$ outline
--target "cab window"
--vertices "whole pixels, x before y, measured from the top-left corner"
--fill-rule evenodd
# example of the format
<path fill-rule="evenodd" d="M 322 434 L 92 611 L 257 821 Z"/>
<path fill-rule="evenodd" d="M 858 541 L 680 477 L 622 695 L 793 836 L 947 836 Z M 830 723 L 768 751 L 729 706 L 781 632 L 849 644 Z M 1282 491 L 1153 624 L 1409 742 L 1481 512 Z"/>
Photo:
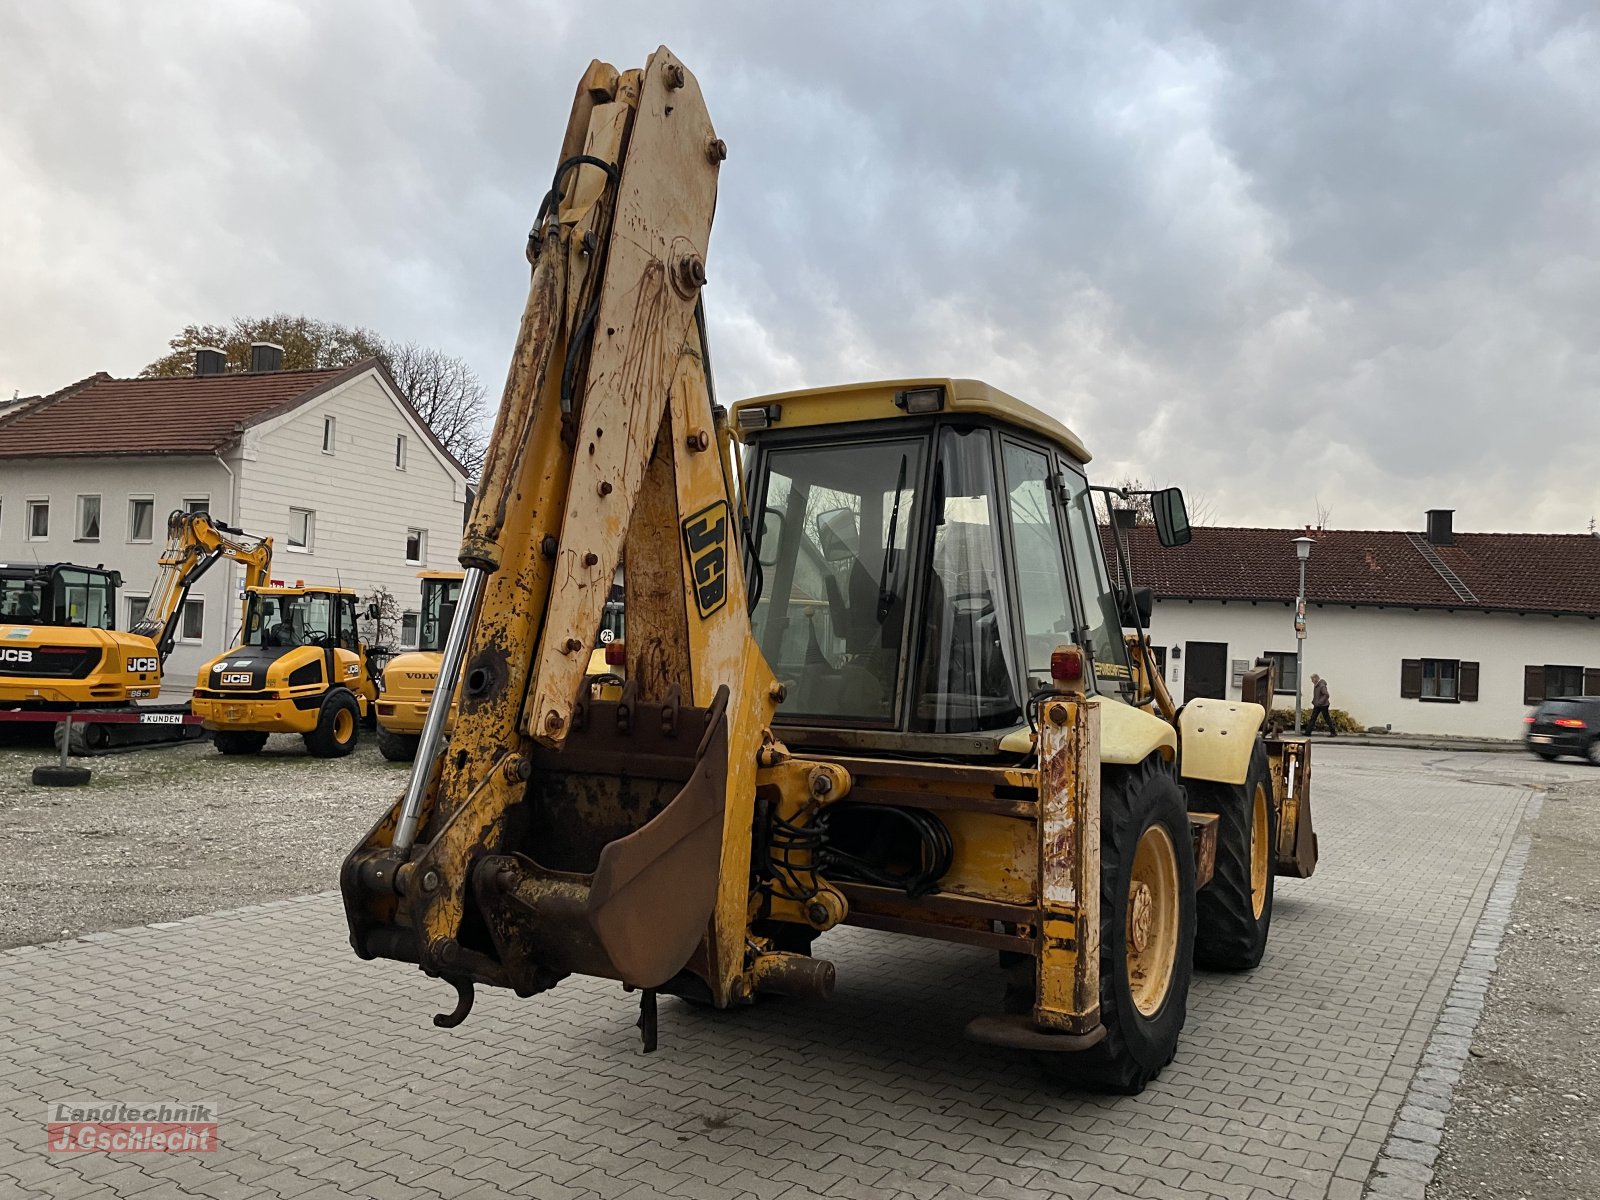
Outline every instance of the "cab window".
<path fill-rule="evenodd" d="M 1031 692 L 1051 686 L 1050 659 L 1056 647 L 1074 639 L 1075 629 L 1064 553 L 1051 490 L 1051 459 L 1045 452 L 1006 440 L 1003 457 L 1018 583 L 1020 616 L 1023 628 L 1024 666 Z"/>
<path fill-rule="evenodd" d="M 1077 642 L 1087 649 L 1093 661 L 1095 677 L 1101 691 L 1131 690 L 1132 684 L 1131 669 L 1122 635 L 1121 614 L 1109 577 L 1098 532 L 1091 492 L 1083 475 L 1063 462 L 1061 466 L 1066 519 L 1074 571 L 1083 611 L 1083 623 Z"/>

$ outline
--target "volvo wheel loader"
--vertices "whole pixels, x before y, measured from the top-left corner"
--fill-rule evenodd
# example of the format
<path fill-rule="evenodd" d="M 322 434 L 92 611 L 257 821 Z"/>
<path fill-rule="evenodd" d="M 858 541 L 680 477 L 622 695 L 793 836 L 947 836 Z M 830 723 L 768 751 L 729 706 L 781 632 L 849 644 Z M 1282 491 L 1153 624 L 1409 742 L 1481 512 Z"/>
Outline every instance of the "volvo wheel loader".
<path fill-rule="evenodd" d="M 168 518 L 168 538 L 142 619 L 123 632 L 116 628 L 116 590 L 121 581 L 117 573 L 68 564 L 4 571 L 0 624 L 0 709 L 21 712 L 61 712 L 126 711 L 137 702 L 155 699 L 160 693 L 164 665 L 173 648 L 189 591 L 214 563 L 225 558 L 245 565 L 247 584 L 265 582 L 271 558 L 271 539 L 253 537 L 206 514 L 175 510 Z M 171 724 L 72 724 L 71 750 L 75 755 L 140 743 L 181 739 L 189 727 Z M 186 712 L 188 705 L 163 706 L 143 704 L 139 711 L 149 718 Z"/>
<path fill-rule="evenodd" d="M 346 756 L 358 746 L 360 724 L 375 713 L 379 689 L 379 671 L 357 628 L 356 592 L 337 586 L 254 586 L 246 590 L 241 643 L 201 667 L 191 703 L 223 755 L 259 754 L 271 733 L 300 734 L 310 755 L 326 758 Z"/>
<path fill-rule="evenodd" d="M 1137 627 L 1149 599 L 1118 583 L 1100 547 L 1082 442 L 1060 423 L 987 385 L 928 377 L 761 397 L 725 410 L 715 402 L 700 297 L 718 173 L 724 156 L 692 74 L 664 47 L 639 71 L 593 63 L 581 80 L 553 178 L 527 244 L 532 281 L 482 481 L 463 540 L 460 606 L 442 654 L 439 691 L 461 690 L 448 753 L 439 752 L 445 708 L 431 706 L 407 789 L 345 860 L 340 882 L 355 953 L 406 961 L 455 987 L 456 1007 L 436 1024 L 464 1021 L 479 983 L 532 997 L 582 973 L 638 991 L 646 1050 L 655 1048 L 658 993 L 724 1009 L 774 993 L 826 998 L 834 985 L 828 935 L 845 924 L 898 936 L 874 943 L 883 955 L 916 954 L 923 938 L 977 947 L 997 957 L 992 1004 L 967 1029 L 979 1041 L 1032 1054 L 1082 1086 L 1136 1092 L 1174 1056 L 1194 962 L 1237 971 L 1260 961 L 1270 926 L 1274 872 L 1306 875 L 1314 864 L 1305 740 L 1265 742 L 1261 704 L 1195 700 L 1175 712 Z M 584 677 L 614 569 L 626 554 L 626 685 L 615 700 L 594 699 Z M 1152 496 L 1163 541 L 1186 537 L 1181 495 Z"/>
<path fill-rule="evenodd" d="M 393 656 L 384 666 L 377 710 L 377 740 L 380 753 L 391 762 L 411 762 L 415 757 L 437 681 L 444 642 L 454 618 L 463 577 L 460 572 L 423 572 L 422 577 L 422 599 L 417 649 Z M 623 619 L 622 585 L 617 581 L 612 587 L 595 650 L 591 653 L 588 674 L 592 689 L 621 687 Z M 455 699 L 446 720 L 445 733 L 454 723 Z"/>

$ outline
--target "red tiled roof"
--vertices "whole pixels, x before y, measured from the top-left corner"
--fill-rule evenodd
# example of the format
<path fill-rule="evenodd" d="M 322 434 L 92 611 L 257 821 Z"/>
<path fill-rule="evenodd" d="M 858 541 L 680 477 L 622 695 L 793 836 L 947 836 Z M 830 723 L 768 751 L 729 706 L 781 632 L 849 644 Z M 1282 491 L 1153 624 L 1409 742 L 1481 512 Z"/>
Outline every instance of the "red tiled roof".
<path fill-rule="evenodd" d="M 243 428 L 304 402 L 347 378 L 373 367 L 375 359 L 336 369 L 220 374 L 195 377 L 116 379 L 102 372 L 49 395 L 24 402 L 0 415 L 0 458 L 22 458 L 167 454 L 211 454 L 236 439 Z"/>
<path fill-rule="evenodd" d="M 1313 532 L 1315 543 L 1307 567 L 1307 597 L 1310 604 L 1415 607 L 1600 615 L 1600 537 L 1585 535 L 1455 533 L 1453 545 L 1430 547 L 1473 597 L 1465 600 L 1424 556 L 1422 535 L 1396 531 L 1328 530 Z M 1150 586 L 1161 599 L 1262 600 L 1293 603 L 1298 593 L 1298 564 L 1292 540 L 1306 531 L 1293 529 L 1195 528 L 1188 546 L 1161 548 L 1152 527 L 1140 526 L 1130 531 L 1129 544 L 1137 586 Z"/>

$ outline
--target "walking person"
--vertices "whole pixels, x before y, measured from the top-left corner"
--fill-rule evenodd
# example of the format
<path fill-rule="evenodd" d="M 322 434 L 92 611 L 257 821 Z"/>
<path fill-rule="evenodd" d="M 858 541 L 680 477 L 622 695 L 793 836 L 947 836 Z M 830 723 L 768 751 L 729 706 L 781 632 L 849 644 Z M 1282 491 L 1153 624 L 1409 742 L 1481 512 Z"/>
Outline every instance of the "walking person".
<path fill-rule="evenodd" d="M 1326 722 L 1329 735 L 1334 738 L 1338 735 L 1332 719 L 1330 709 L 1331 703 L 1328 682 L 1313 672 L 1311 679 L 1313 683 L 1312 712 L 1307 730 L 1308 734 L 1315 732 L 1319 717 Z"/>

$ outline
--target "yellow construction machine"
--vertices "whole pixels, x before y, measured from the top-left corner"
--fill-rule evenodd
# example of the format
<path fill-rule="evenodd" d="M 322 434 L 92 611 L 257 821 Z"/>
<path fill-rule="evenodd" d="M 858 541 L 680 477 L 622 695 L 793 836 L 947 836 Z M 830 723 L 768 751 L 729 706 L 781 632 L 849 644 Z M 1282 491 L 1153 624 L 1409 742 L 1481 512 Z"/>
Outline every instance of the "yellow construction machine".
<path fill-rule="evenodd" d="M 225 755 L 259 754 L 271 733 L 300 734 L 310 755 L 327 758 L 348 755 L 358 746 L 360 724 L 376 711 L 379 683 L 376 661 L 358 633 L 356 593 L 348 588 L 295 585 L 247 588 L 241 643 L 202 667 L 193 693 L 192 710 L 203 718 L 218 750 Z"/>
<path fill-rule="evenodd" d="M 264 582 L 271 559 L 271 539 L 253 537 L 204 513 L 178 510 L 169 515 L 167 543 L 142 618 L 125 632 L 115 628 L 117 573 L 70 564 L 0 569 L 0 709 L 22 714 L 120 712 L 159 696 L 164 665 L 175 643 L 186 599 L 195 582 L 216 562 L 225 558 L 245 565 L 247 583 Z M 154 724 L 72 724 L 72 752 L 80 753 L 183 736 L 184 726 L 160 721 L 186 711 L 188 706 L 143 705 L 137 710 Z"/>
<path fill-rule="evenodd" d="M 1261 704 L 1194 700 L 1176 713 L 1138 631 L 1150 598 L 1116 582 L 1100 546 L 1082 442 L 1057 421 L 980 382 L 933 377 L 759 397 L 726 412 L 714 399 L 700 298 L 722 146 L 692 74 L 664 47 L 639 71 L 593 63 L 581 81 L 554 178 L 528 241 L 532 283 L 484 473 L 459 557 L 466 571 L 438 682 L 461 697 L 448 754 L 438 752 L 445 711 L 431 707 L 407 789 L 346 859 L 340 878 L 355 953 L 410 962 L 457 989 L 445 1027 L 466 1019 L 478 983 L 534 996 L 574 973 L 608 978 L 640 992 L 645 1049 L 654 1048 L 658 992 L 725 1009 L 773 992 L 824 998 L 834 986 L 826 935 L 843 924 L 998 951 L 993 1012 L 974 1015 L 971 1037 L 1033 1054 L 1081 1086 L 1136 1092 L 1174 1056 L 1194 963 L 1245 970 L 1260 961 L 1271 920 L 1274 872 L 1307 875 L 1314 864 L 1305 740 L 1265 742 Z M 614 569 L 626 553 L 626 685 L 615 700 L 595 699 L 584 678 Z M 1171 489 L 1149 497 L 1163 542 L 1187 539 L 1182 496 Z M 909 938 L 878 943 L 882 954 L 917 952 Z"/>
<path fill-rule="evenodd" d="M 383 667 L 381 694 L 377 704 L 377 740 L 380 753 L 391 762 L 413 762 L 437 680 L 444 642 L 454 618 L 463 577 L 461 572 L 422 572 L 422 603 L 417 648 L 391 657 Z M 591 654 L 588 676 L 592 686 L 602 689 L 621 687 L 623 620 L 622 584 L 614 582 L 598 638 L 599 644 Z M 446 734 L 454 721 L 455 701 L 445 721 Z"/>

